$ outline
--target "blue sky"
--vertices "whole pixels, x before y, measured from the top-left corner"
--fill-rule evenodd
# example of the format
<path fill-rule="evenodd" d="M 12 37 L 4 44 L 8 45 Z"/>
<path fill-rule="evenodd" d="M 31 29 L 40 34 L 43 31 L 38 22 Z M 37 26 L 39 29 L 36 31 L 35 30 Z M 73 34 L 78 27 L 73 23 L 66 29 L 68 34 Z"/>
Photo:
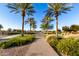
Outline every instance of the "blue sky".
<path fill-rule="evenodd" d="M 10 11 L 6 6 L 6 4 L 0 4 L 0 24 L 2 24 L 4 28 L 2 28 L 7 30 L 8 28 L 17 29 L 21 29 L 21 22 L 22 24 L 21 20 L 22 22 L 21 17 L 20 13 L 16 14 L 11 13 L 8 11 Z M 67 14 L 63 14 L 59 16 L 59 29 L 62 29 L 62 26 L 66 26 L 64 25 L 69 26 L 73 24 L 78 24 L 79 26 L 79 4 L 71 4 L 75 7 L 71 9 L 73 10 L 70 11 L 69 10 Z M 45 14 L 45 13 L 42 12 L 46 10 L 47 10 L 47 4 L 45 3 L 37 3 L 33 4 L 33 5 L 36 12 L 34 15 L 34 17 L 36 21 L 37 25 L 37 29 L 35 30 L 40 30 L 40 27 L 41 21 L 43 18 Z M 27 23 L 25 26 L 25 30 L 29 30 L 29 26 Z M 53 21 L 54 27 L 53 29 L 55 30 L 55 25 L 56 25 L 55 21 Z M 27 19 L 27 16 L 24 18 Z"/>

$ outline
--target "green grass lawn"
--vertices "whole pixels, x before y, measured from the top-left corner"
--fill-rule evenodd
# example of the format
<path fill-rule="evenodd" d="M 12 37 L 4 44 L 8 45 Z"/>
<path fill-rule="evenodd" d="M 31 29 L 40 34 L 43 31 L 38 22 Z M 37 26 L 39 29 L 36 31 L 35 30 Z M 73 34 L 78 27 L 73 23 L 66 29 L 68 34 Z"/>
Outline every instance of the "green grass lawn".
<path fill-rule="evenodd" d="M 35 40 L 35 36 L 30 34 L 29 35 L 25 35 L 22 37 L 23 36 L 19 36 L 12 38 L 11 38 L 5 41 L 1 42 L 0 43 L 0 48 L 7 48 L 12 47 L 25 45 L 25 44 L 33 42 Z"/>

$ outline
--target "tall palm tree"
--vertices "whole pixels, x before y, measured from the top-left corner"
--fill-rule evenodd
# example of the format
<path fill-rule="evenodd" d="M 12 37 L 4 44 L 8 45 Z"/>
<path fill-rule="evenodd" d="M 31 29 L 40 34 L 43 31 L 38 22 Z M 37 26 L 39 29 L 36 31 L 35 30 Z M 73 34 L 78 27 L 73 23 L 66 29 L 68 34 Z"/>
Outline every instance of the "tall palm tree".
<path fill-rule="evenodd" d="M 6 5 L 8 6 L 6 7 L 10 8 L 11 11 L 9 12 L 14 12 L 15 14 L 19 12 L 21 12 L 22 20 L 22 33 L 21 33 L 23 37 L 24 35 L 24 18 L 26 14 L 29 10 L 33 9 L 33 8 L 32 4 L 28 3 L 11 3 Z"/>
<path fill-rule="evenodd" d="M 0 32 L 3 27 L 0 23 Z"/>
<path fill-rule="evenodd" d="M 72 6 L 69 5 L 71 4 L 63 3 L 49 3 L 48 5 L 48 9 L 50 12 L 51 16 L 55 16 L 56 20 L 56 37 L 58 37 L 58 16 L 62 14 L 63 13 L 67 13 L 67 11 L 70 11 L 72 7 Z"/>

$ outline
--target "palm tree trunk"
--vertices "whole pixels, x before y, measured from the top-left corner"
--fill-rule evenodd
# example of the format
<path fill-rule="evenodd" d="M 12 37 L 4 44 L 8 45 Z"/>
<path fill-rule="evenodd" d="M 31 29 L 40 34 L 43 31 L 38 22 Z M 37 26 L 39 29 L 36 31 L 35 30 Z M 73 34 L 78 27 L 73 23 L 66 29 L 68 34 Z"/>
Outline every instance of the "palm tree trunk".
<path fill-rule="evenodd" d="M 48 21 L 47 23 L 47 32 L 46 30 L 48 36 Z"/>
<path fill-rule="evenodd" d="M 56 16 L 56 36 L 58 39 L 58 16 Z"/>
<path fill-rule="evenodd" d="M 22 33 L 21 33 L 23 37 L 24 35 L 24 16 L 22 16 Z"/>
<path fill-rule="evenodd" d="M 35 28 L 33 28 L 33 31 L 35 31 Z"/>
<path fill-rule="evenodd" d="M 22 14 L 22 33 L 21 34 L 23 38 L 24 34 L 24 20 L 25 14 L 25 10 L 22 9 L 21 13 L 22 12 L 21 16 Z"/>
<path fill-rule="evenodd" d="M 31 23 L 30 25 L 30 33 L 31 31 Z"/>

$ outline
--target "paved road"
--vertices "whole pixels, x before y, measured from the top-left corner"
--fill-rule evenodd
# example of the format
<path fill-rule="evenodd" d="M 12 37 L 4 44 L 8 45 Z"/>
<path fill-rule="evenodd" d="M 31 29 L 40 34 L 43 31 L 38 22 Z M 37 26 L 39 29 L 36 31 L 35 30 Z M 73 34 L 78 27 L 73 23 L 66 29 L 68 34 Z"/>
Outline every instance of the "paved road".
<path fill-rule="evenodd" d="M 7 40 L 8 38 L 12 38 L 17 36 L 19 35 L 12 35 L 10 36 L 4 37 L 0 36 L 0 42 Z"/>
<path fill-rule="evenodd" d="M 8 38 L 12 38 L 20 35 L 10 35 L 12 36 L 3 37 L 7 39 Z"/>
<path fill-rule="evenodd" d="M 30 45 L 32 46 L 30 46 L 28 51 L 27 51 L 26 55 L 31 56 L 58 56 L 58 55 L 54 50 L 46 41 L 47 40 L 42 39 L 43 35 L 41 32 L 39 33 L 37 33 L 36 36 L 37 40 Z"/>
<path fill-rule="evenodd" d="M 6 40 L 6 39 L 0 36 L 0 42 Z"/>

